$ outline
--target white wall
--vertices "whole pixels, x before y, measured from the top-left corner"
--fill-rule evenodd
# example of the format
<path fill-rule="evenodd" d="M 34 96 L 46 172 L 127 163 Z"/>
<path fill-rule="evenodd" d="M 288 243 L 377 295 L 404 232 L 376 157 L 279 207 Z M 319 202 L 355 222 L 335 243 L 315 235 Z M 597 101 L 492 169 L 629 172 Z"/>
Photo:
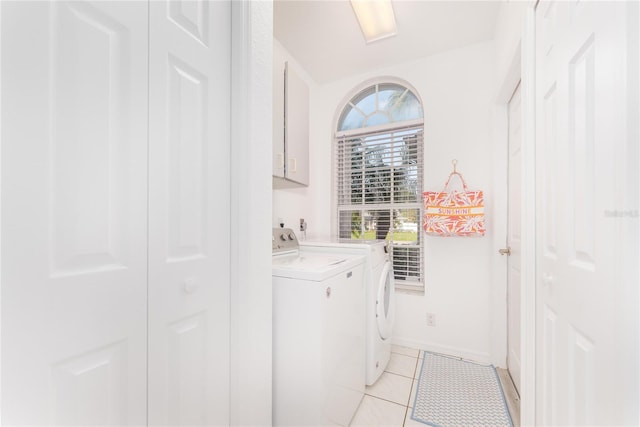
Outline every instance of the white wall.
<path fill-rule="evenodd" d="M 490 132 L 493 64 L 493 46 L 488 42 L 435 56 L 385 72 L 404 78 L 417 88 L 423 102 L 425 117 L 425 157 L 424 190 L 438 190 L 451 170 L 451 159 L 458 159 L 458 170 L 463 173 L 470 187 L 485 190 L 487 236 L 479 239 L 425 237 L 425 295 L 398 294 L 397 326 L 394 331 L 395 342 L 487 362 L 490 358 L 490 306 L 491 286 L 490 255 L 492 236 L 496 229 L 491 209 L 492 193 L 491 136 Z M 425 319 L 427 311 L 436 314 L 436 327 L 427 327 Z"/>
<path fill-rule="evenodd" d="M 331 137 L 335 122 L 336 111 L 353 89 L 365 80 L 379 76 L 391 76 L 403 79 L 416 88 L 423 102 L 425 117 L 425 189 L 440 189 L 452 169 L 451 160 L 458 159 L 458 170 L 463 173 L 470 187 L 485 190 L 488 235 L 483 238 L 427 238 L 425 245 L 425 266 L 426 292 L 424 296 L 399 293 L 395 333 L 396 343 L 462 356 L 483 361 L 491 361 L 490 327 L 492 290 L 491 286 L 490 253 L 495 225 L 491 209 L 492 181 L 491 123 L 494 92 L 494 43 L 487 42 L 352 77 L 317 87 L 312 99 L 311 136 L 311 149 L 314 169 L 309 187 L 299 200 L 307 215 L 317 221 L 309 226 L 318 236 L 328 236 L 331 231 Z M 426 312 L 435 313 L 437 327 L 426 327 Z M 279 206 L 274 209 L 287 210 L 286 206 Z"/>
<path fill-rule="evenodd" d="M 502 231 L 493 233 L 493 246 L 491 250 L 492 291 L 491 300 L 491 343 L 492 363 L 499 366 L 506 366 L 507 342 L 507 307 L 506 303 L 507 283 L 507 257 L 498 255 L 498 250 L 505 247 L 507 243 L 507 218 L 508 166 L 507 161 L 508 139 L 508 103 L 521 77 L 521 67 L 522 51 L 521 42 L 528 1 L 503 1 L 500 6 L 494 37 L 495 52 L 494 101 L 492 119 L 493 184 L 494 199 L 492 199 L 495 224 L 504 224 Z"/>
<path fill-rule="evenodd" d="M 416 88 L 423 102 L 425 114 L 425 190 L 440 189 L 451 169 L 451 160 L 455 158 L 470 187 L 484 189 L 487 220 L 487 236 L 479 239 L 425 237 L 425 296 L 399 292 L 395 339 L 396 343 L 465 357 L 504 366 L 506 353 L 506 257 L 500 257 L 497 252 L 506 242 L 506 133 L 505 106 L 519 74 L 520 50 L 520 41 L 527 2 L 503 2 L 497 23 L 495 42 L 482 43 L 359 75 L 318 86 L 304 73 L 310 85 L 311 104 L 310 135 L 310 186 L 305 188 L 273 190 L 273 226 L 277 226 L 278 218 L 282 217 L 287 225 L 296 229 L 301 216 L 308 222 L 307 238 L 327 237 L 332 234 L 332 198 L 331 139 L 337 111 L 356 86 L 369 79 L 381 76 L 390 76 L 403 79 Z M 294 58 L 276 41 L 274 47 L 274 60 L 288 60 L 297 65 Z M 426 312 L 436 314 L 436 327 L 426 327 Z"/>
<path fill-rule="evenodd" d="M 510 97 L 512 90 L 511 88 L 514 84 L 511 72 L 516 60 L 518 70 L 520 67 L 520 47 L 525 17 L 529 5 L 529 1 L 503 1 L 500 6 L 499 12 L 494 35 L 496 54 L 496 72 L 497 96 L 501 98 Z"/>

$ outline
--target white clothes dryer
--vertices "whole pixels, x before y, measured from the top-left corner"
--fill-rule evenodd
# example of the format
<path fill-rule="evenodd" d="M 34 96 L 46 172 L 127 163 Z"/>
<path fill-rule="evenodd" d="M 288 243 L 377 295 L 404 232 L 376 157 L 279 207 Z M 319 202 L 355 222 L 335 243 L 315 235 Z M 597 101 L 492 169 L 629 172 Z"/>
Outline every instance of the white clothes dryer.
<path fill-rule="evenodd" d="M 348 240 L 320 241 L 309 240 L 300 242 L 300 246 L 308 251 L 329 252 L 351 254 L 360 254 L 365 256 L 365 279 L 366 351 L 366 384 L 371 385 L 375 383 L 385 369 L 390 359 L 395 313 L 395 286 L 394 275 L 391 261 L 386 249 L 386 241 L 353 242 Z"/>

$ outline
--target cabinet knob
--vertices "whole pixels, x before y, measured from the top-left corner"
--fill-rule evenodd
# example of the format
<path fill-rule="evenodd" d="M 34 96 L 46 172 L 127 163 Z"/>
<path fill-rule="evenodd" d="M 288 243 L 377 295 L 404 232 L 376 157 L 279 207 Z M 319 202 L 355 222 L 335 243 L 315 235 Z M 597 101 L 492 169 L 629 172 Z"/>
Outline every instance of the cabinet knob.
<path fill-rule="evenodd" d="M 196 278 L 190 278 L 185 280 L 182 287 L 184 292 L 189 295 L 195 293 L 198 289 L 200 285 L 199 284 Z"/>
<path fill-rule="evenodd" d="M 326 297 L 329 298 L 330 298 L 331 294 L 331 287 L 327 287 L 326 290 Z"/>

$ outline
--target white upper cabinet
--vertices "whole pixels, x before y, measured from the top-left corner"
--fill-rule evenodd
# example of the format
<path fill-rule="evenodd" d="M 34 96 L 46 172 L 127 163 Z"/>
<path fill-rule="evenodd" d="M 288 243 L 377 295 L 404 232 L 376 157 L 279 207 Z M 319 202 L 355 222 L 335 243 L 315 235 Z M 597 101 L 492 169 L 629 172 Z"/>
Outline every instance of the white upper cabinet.
<path fill-rule="evenodd" d="M 301 185 L 308 186 L 309 180 L 309 89 L 306 83 L 295 70 L 289 62 L 274 61 L 275 67 L 274 71 L 273 132 L 273 165 L 274 187 L 287 187 Z"/>
<path fill-rule="evenodd" d="M 284 141 L 286 162 L 285 167 L 285 178 L 304 185 L 309 185 L 309 90 L 307 85 L 291 66 L 286 62 L 285 67 L 285 98 Z"/>
<path fill-rule="evenodd" d="M 274 186 L 278 178 L 284 178 L 285 170 L 285 160 L 284 153 L 285 149 L 284 138 L 284 104 L 285 66 L 284 62 L 280 62 L 274 56 L 273 87 L 273 114 L 272 118 L 273 122 L 272 161 L 272 174 L 274 178 Z"/>

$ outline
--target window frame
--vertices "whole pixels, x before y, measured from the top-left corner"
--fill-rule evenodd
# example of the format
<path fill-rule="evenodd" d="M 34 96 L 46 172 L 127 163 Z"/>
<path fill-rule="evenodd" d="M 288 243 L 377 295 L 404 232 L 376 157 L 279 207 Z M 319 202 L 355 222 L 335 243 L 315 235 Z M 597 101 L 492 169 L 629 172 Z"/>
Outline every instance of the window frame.
<path fill-rule="evenodd" d="M 418 211 L 417 234 L 418 243 L 416 245 L 419 249 L 419 280 L 415 282 L 411 281 L 397 280 L 396 285 L 397 289 L 423 294 L 425 286 L 424 237 L 421 232 L 423 211 L 422 200 L 422 192 L 424 188 L 424 110 L 422 101 L 416 90 L 409 84 L 396 78 L 378 78 L 364 82 L 348 94 L 340 105 L 335 114 L 332 139 L 332 206 L 331 225 L 332 235 L 339 238 L 339 216 L 340 206 L 339 202 L 338 175 L 337 167 L 339 163 L 338 155 L 338 144 L 346 138 L 352 138 L 374 134 L 386 131 L 396 132 L 407 129 L 421 128 L 422 139 L 419 152 L 419 166 L 421 170 L 418 199 L 416 203 Z M 422 117 L 418 119 L 395 121 L 386 124 L 343 130 L 339 130 L 342 120 L 357 101 L 364 99 L 362 95 L 365 91 L 369 91 L 377 85 L 389 85 L 399 86 L 410 92 L 418 100 L 422 113 Z M 364 212 L 367 208 L 367 204 L 363 202 L 361 208 Z M 391 200 L 390 207 L 395 204 Z M 389 230 L 393 232 L 393 224 Z"/>

